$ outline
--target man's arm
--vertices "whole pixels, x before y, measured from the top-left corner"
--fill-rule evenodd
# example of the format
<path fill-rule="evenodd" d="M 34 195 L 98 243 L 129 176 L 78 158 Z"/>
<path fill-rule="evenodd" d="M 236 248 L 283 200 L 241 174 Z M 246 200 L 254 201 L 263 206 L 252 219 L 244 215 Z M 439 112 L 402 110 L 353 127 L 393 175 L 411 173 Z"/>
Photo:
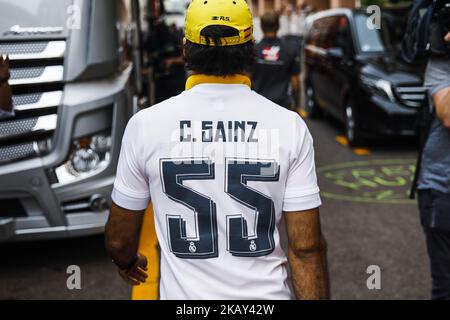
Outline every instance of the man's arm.
<path fill-rule="evenodd" d="M 434 104 L 436 108 L 436 113 L 438 118 L 443 124 L 447 129 L 450 129 L 450 88 L 446 88 L 442 90 L 441 90 L 434 95 L 433 98 Z M 448 32 L 445 37 L 443 41 L 450 42 L 450 32 Z"/>
<path fill-rule="evenodd" d="M 450 129 L 450 88 L 446 88 L 442 90 L 441 90 L 434 95 L 433 98 L 434 104 L 436 108 L 436 113 L 438 118 L 447 129 Z"/>
<path fill-rule="evenodd" d="M 138 285 L 146 281 L 147 275 L 147 259 L 138 253 L 140 231 L 143 221 L 145 211 L 132 211 L 121 208 L 113 203 L 105 231 L 105 242 L 107 251 L 119 269 L 119 273 L 125 281 L 132 285 Z"/>
<path fill-rule="evenodd" d="M 326 252 L 326 243 L 321 231 L 319 209 L 298 212 L 289 212 L 285 214 L 289 245 L 288 252 L 288 256 L 291 269 L 293 286 L 297 299 L 310 300 L 325 299 L 329 299 L 329 282 Z"/>

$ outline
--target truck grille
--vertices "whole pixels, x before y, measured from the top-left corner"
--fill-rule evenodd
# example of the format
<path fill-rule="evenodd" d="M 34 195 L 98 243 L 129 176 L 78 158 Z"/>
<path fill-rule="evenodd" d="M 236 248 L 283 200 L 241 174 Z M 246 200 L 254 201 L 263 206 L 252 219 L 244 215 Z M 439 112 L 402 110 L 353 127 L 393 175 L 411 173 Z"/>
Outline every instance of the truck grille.
<path fill-rule="evenodd" d="M 31 68 L 26 68 L 12 69 L 10 73 L 10 80 L 11 84 L 14 84 L 15 80 L 26 80 L 32 78 L 37 78 L 41 76 L 44 72 L 46 68 L 44 67 L 33 67 Z"/>
<path fill-rule="evenodd" d="M 36 104 L 41 99 L 42 95 L 42 93 L 34 93 L 32 94 L 26 94 L 13 96 L 13 103 L 15 106 L 20 105 L 25 105 Z"/>
<path fill-rule="evenodd" d="M 24 137 L 29 134 L 31 137 L 36 136 L 40 133 L 45 133 L 49 131 L 53 131 L 56 129 L 57 115 L 55 114 L 45 116 L 37 117 L 33 117 L 9 121 L 0 122 L 0 141 L 6 140 L 10 140 L 14 138 Z"/>
<path fill-rule="evenodd" d="M 401 103 L 402 103 L 407 106 L 416 108 L 421 106 L 426 97 L 426 88 L 422 87 L 412 86 L 400 86 L 395 88 L 395 91 L 397 96 Z"/>
<path fill-rule="evenodd" d="M 50 150 L 53 139 L 53 134 L 56 129 L 58 118 L 58 109 L 62 99 L 64 86 L 63 77 L 64 70 L 63 65 L 66 42 L 59 41 L 52 41 L 0 42 L 0 54 L 8 54 L 10 58 L 10 71 L 11 77 L 9 82 L 13 90 L 14 117 L 0 119 L 0 165 L 20 160 L 44 155 Z"/>
<path fill-rule="evenodd" d="M 7 43 L 0 43 L 0 52 L 6 53 L 6 52 L 10 54 L 11 55 L 17 54 L 21 55 L 26 54 L 32 54 L 41 53 L 47 48 L 48 42 L 42 41 L 38 41 L 40 42 L 29 42 Z"/>
<path fill-rule="evenodd" d="M 17 144 L 9 146 L 0 147 L 0 164 L 6 163 L 15 160 L 29 158 L 33 156 L 37 155 L 38 151 L 37 151 L 33 142 L 21 144 Z"/>
<path fill-rule="evenodd" d="M 66 46 L 66 42 L 58 40 L 59 41 L 44 41 L 22 42 L 12 42 L 0 43 L 0 52 L 4 54 L 8 53 L 12 61 L 13 60 L 30 60 L 63 58 L 65 52 Z"/>

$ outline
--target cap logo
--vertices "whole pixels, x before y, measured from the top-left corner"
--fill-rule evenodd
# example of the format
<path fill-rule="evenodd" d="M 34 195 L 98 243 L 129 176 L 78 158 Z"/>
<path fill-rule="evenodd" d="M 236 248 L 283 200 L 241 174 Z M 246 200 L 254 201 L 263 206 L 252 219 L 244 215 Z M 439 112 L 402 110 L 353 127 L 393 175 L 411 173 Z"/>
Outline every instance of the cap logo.
<path fill-rule="evenodd" d="M 212 19 L 214 21 L 225 21 L 229 22 L 231 20 L 230 17 L 220 16 L 213 16 Z"/>

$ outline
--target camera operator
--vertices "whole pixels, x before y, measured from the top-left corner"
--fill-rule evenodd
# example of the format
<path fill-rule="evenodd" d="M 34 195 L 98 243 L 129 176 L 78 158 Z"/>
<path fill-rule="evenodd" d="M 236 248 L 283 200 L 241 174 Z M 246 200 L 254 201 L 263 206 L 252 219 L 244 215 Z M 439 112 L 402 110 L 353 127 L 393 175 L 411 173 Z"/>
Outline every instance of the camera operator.
<path fill-rule="evenodd" d="M 427 142 L 424 149 L 418 187 L 418 195 L 421 220 L 425 233 L 428 252 L 431 264 L 432 286 L 432 299 L 450 299 L 450 21 L 450 0 L 442 0 L 435 9 L 430 30 L 430 56 L 425 77 L 425 85 L 428 90 L 434 106 L 434 116 Z"/>

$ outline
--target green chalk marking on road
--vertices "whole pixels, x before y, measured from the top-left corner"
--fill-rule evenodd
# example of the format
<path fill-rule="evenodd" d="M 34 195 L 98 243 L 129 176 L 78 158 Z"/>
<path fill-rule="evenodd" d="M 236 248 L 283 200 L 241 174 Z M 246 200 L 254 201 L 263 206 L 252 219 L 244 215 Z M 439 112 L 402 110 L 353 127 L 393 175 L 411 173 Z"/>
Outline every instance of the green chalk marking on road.
<path fill-rule="evenodd" d="M 413 180 L 415 169 L 415 159 L 393 159 L 391 160 L 376 160 L 347 162 L 321 167 L 317 170 L 320 177 L 326 179 L 328 183 L 323 183 L 322 188 L 322 197 L 344 201 L 368 203 L 391 204 L 412 204 L 416 203 L 408 198 L 411 184 Z"/>

